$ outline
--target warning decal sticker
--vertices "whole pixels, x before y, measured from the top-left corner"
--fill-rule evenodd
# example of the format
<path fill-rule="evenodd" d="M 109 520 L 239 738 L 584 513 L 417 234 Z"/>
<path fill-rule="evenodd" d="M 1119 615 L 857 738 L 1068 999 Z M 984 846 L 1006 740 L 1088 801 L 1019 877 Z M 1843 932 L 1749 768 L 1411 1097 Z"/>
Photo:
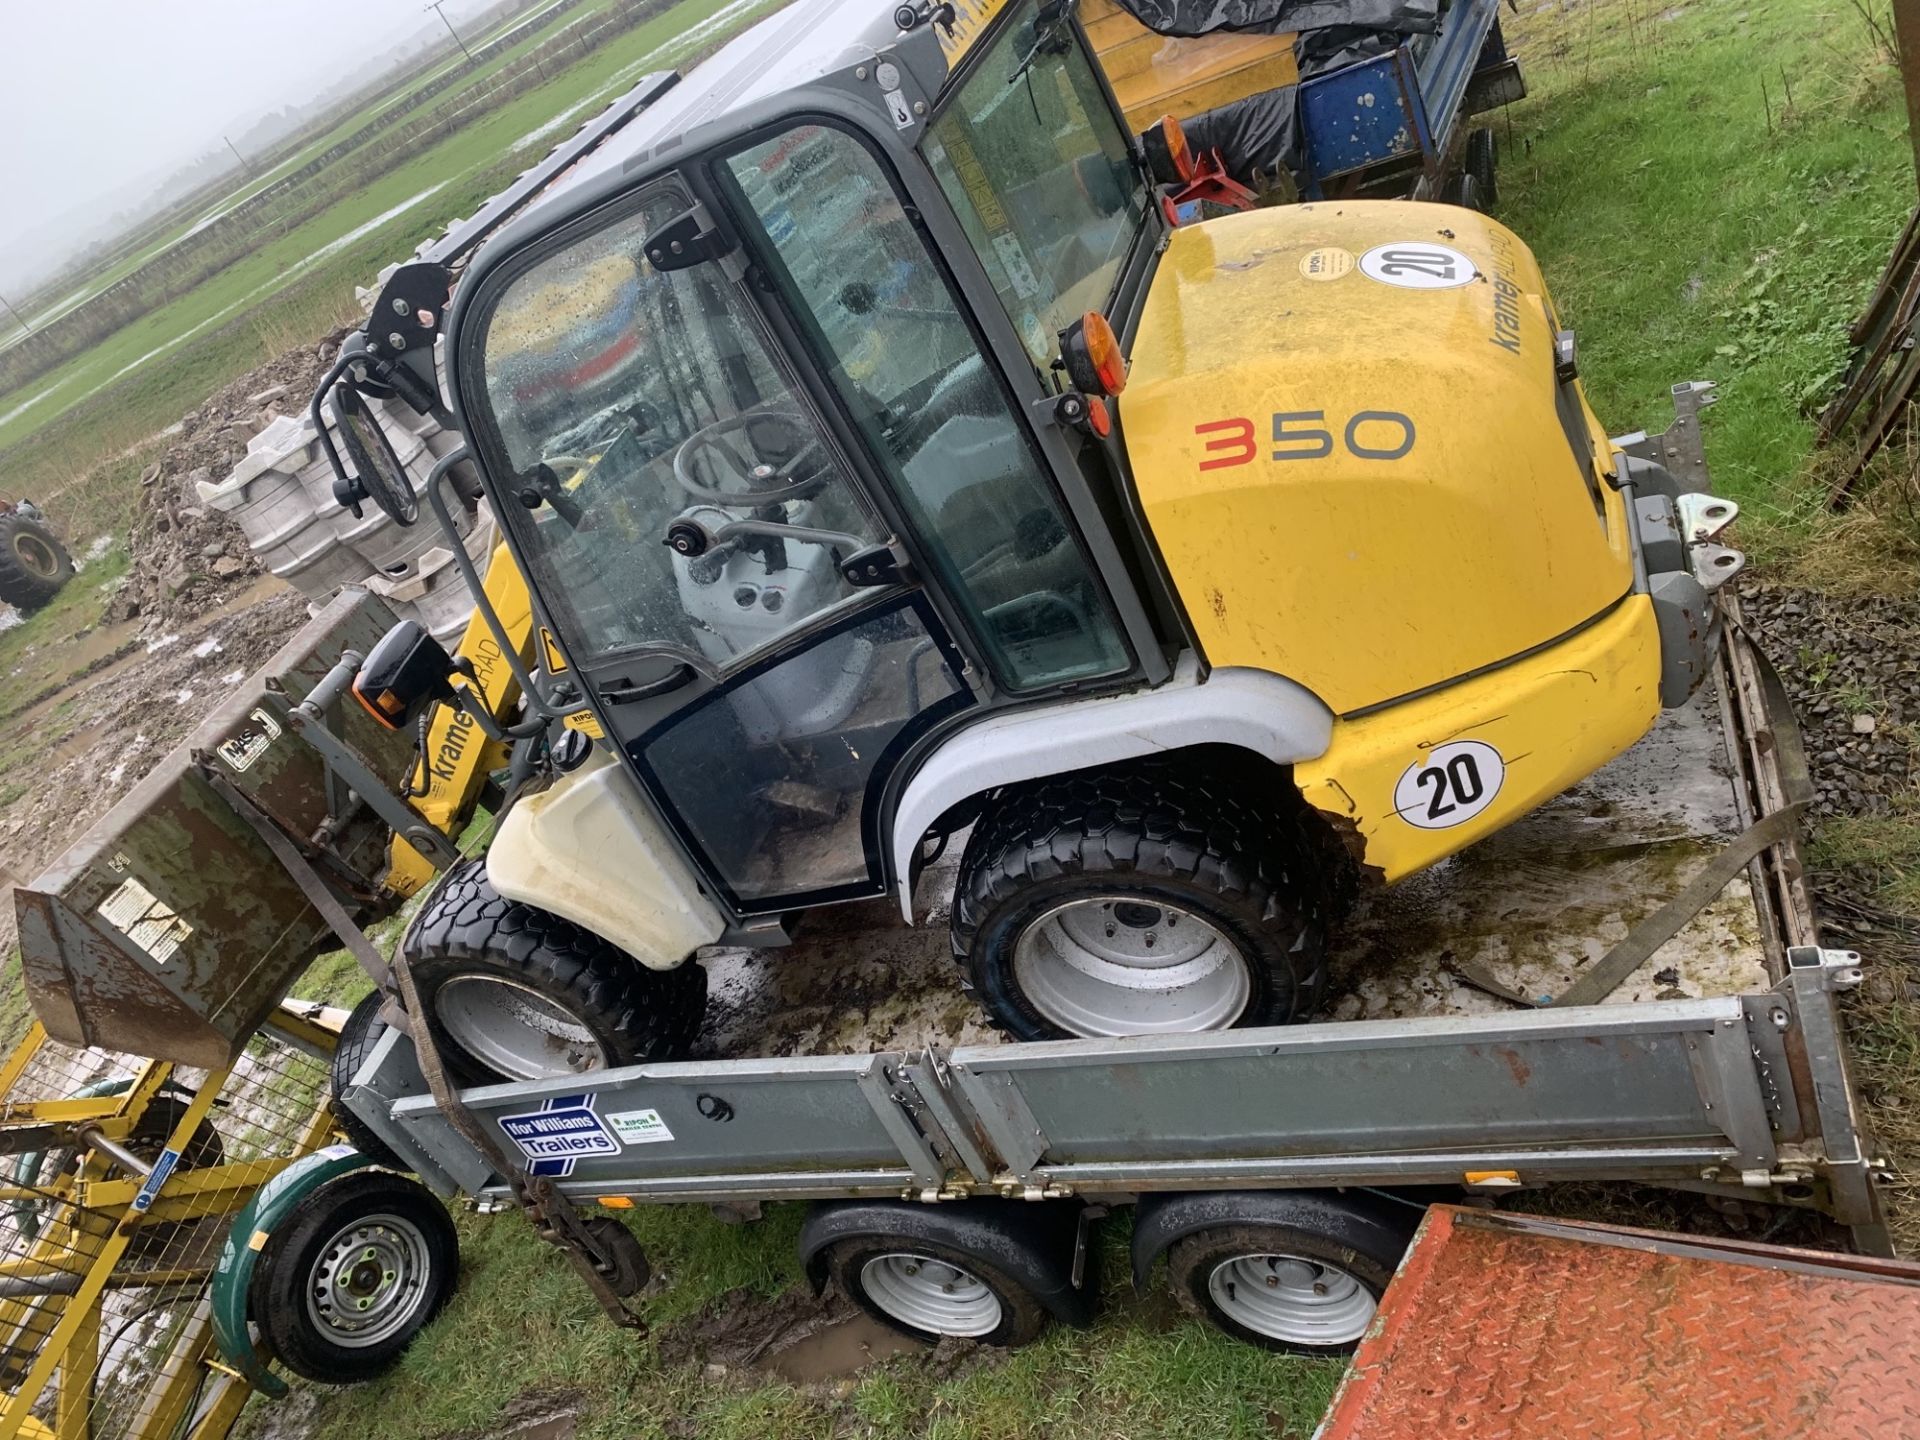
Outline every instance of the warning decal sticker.
<path fill-rule="evenodd" d="M 99 916 L 124 935 L 137 947 L 158 963 L 167 963 L 194 932 L 194 927 L 170 907 L 164 904 L 136 878 L 129 877 L 96 909 Z"/>

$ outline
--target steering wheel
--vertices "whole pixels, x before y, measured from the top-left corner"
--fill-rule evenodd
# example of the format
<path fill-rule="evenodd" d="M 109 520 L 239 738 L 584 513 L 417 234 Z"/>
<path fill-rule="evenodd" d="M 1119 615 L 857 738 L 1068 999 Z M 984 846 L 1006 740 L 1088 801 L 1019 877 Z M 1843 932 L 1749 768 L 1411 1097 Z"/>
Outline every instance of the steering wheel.
<path fill-rule="evenodd" d="M 834 478 L 832 465 L 814 428 L 799 415 L 782 411 L 757 411 L 724 418 L 697 431 L 681 444 L 674 456 L 674 474 L 681 487 L 697 501 L 722 507 L 753 507 L 810 497 L 822 491 Z M 779 463 L 759 462 L 745 468 L 737 451 L 721 442 L 737 433 L 743 436 L 748 452 L 757 455 L 762 444 L 789 456 Z M 714 488 L 697 477 L 703 467 L 710 473 L 739 475 L 742 487 L 735 489 Z M 773 432 L 794 443 L 776 446 L 767 432 Z"/>

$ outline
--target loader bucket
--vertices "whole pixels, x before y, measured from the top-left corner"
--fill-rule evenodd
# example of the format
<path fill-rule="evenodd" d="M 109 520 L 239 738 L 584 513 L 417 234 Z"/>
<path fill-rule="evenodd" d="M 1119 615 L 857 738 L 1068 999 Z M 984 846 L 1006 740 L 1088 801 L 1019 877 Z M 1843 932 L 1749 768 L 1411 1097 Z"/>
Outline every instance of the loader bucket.
<path fill-rule="evenodd" d="M 391 832 L 365 807 L 358 804 L 286 718 L 348 648 L 366 653 L 394 622 L 390 610 L 364 591 L 350 590 L 328 605 L 266 667 L 239 686 L 202 726 L 32 884 L 16 891 L 21 957 L 28 999 L 48 1032 L 59 1040 L 208 1068 L 229 1064 L 314 958 L 339 943 L 252 823 L 229 805 L 208 777 L 218 771 L 303 850 L 338 898 L 364 923 L 388 905 L 378 884 Z M 334 707 L 327 724 L 384 776 L 403 778 L 412 762 L 411 737 L 384 730 L 350 702 Z"/>

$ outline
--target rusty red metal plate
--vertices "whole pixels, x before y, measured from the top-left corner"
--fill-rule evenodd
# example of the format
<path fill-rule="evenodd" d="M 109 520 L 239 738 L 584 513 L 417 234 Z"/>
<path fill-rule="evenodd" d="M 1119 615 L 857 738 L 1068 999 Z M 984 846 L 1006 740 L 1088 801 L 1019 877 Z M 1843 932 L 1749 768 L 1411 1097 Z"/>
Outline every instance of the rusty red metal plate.
<path fill-rule="evenodd" d="M 1317 1440 L 1732 1440 L 1904 1440 L 1920 1436 L 1920 1265 L 1435 1206 L 1388 1292 Z"/>

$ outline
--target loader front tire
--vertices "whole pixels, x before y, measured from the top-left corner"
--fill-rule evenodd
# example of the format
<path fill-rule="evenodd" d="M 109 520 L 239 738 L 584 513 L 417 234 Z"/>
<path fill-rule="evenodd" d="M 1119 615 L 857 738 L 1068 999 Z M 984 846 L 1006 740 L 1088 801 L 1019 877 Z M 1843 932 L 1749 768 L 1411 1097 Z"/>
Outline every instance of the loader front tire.
<path fill-rule="evenodd" d="M 72 560 L 63 545 L 45 526 L 21 513 L 0 514 L 0 600 L 27 614 L 49 604 L 75 572 Z"/>
<path fill-rule="evenodd" d="M 977 995 L 996 1023 L 1017 1041 L 1175 1033 L 1297 1022 L 1311 1016 L 1327 988 L 1325 937 L 1331 901 L 1327 869 L 1297 812 L 1230 773 L 1170 760 L 1140 762 L 1068 775 L 1004 790 L 976 825 L 961 864 L 953 911 L 951 941 Z"/>
<path fill-rule="evenodd" d="M 503 897 L 491 886 L 481 859 L 457 865 L 411 929 L 403 947 L 436 1043 L 455 1078 L 473 1084 L 560 1076 L 683 1056 L 698 1031 L 706 1004 L 706 973 L 691 960 L 668 972 L 652 970 L 600 937 L 551 913 Z"/>

